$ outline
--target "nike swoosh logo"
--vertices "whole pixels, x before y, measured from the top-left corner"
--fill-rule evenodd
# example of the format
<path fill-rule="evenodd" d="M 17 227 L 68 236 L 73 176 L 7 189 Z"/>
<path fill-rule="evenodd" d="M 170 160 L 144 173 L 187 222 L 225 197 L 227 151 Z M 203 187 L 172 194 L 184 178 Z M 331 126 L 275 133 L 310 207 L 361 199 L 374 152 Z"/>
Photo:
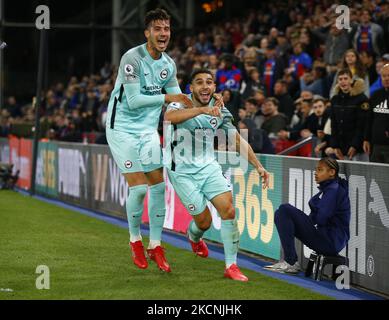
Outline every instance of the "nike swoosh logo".
<path fill-rule="evenodd" d="M 156 215 L 156 217 L 165 217 L 165 215 Z"/>
<path fill-rule="evenodd" d="M 146 76 L 150 74 L 151 73 L 145 73 L 144 76 Z"/>

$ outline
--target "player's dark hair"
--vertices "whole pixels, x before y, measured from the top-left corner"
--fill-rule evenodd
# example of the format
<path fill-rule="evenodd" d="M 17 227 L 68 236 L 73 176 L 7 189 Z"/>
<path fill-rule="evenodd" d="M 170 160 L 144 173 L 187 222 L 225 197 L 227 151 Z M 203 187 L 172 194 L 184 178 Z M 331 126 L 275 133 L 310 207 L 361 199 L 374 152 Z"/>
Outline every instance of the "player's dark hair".
<path fill-rule="evenodd" d="M 170 21 L 171 17 L 170 16 L 164 9 L 158 8 L 157 9 L 147 12 L 144 19 L 144 23 L 145 29 L 149 28 L 150 24 L 154 21 L 161 20 L 166 20 Z"/>
<path fill-rule="evenodd" d="M 198 68 L 200 69 L 195 69 L 192 73 L 190 77 L 190 83 L 192 83 L 195 77 L 199 74 L 204 74 L 202 73 L 208 74 L 212 76 L 212 79 L 214 79 L 214 75 L 213 74 L 209 69 L 203 68 Z"/>
<path fill-rule="evenodd" d="M 336 159 L 329 157 L 326 157 L 322 158 L 318 161 L 324 164 L 331 169 L 334 169 L 335 171 L 335 176 L 338 177 L 339 169 L 339 165 Z"/>

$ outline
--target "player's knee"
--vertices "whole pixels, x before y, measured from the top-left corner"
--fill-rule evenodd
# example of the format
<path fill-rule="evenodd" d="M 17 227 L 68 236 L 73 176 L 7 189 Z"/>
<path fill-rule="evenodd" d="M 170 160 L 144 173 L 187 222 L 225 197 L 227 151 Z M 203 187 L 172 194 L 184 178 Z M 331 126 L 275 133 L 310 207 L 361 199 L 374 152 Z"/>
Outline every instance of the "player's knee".
<path fill-rule="evenodd" d="M 279 211 L 279 214 L 289 214 L 291 210 L 291 208 L 294 208 L 289 204 L 281 204 L 278 210 L 276 211 Z"/>
<path fill-rule="evenodd" d="M 224 212 L 223 216 L 222 214 L 222 219 L 225 220 L 231 220 L 235 219 L 235 209 L 233 205 L 231 203 L 226 209 Z"/>
<path fill-rule="evenodd" d="M 197 223 L 196 222 L 197 227 L 203 231 L 205 231 L 209 229 L 211 225 L 212 220 L 210 219 L 204 219 L 204 220 Z"/>

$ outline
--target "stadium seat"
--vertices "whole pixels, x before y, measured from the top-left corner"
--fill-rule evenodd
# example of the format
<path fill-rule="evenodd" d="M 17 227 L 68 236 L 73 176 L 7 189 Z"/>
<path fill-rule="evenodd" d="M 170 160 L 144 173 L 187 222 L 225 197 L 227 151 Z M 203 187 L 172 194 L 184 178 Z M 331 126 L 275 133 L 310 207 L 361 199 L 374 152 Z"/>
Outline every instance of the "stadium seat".
<path fill-rule="evenodd" d="M 310 256 L 308 264 L 305 272 L 305 276 L 308 277 L 312 276 L 315 281 L 321 281 L 323 275 L 324 269 L 326 265 L 332 265 L 332 279 L 336 281 L 336 268 L 341 265 L 348 266 L 349 262 L 349 258 L 338 255 L 336 256 L 328 256 L 320 254 L 313 252 Z"/>

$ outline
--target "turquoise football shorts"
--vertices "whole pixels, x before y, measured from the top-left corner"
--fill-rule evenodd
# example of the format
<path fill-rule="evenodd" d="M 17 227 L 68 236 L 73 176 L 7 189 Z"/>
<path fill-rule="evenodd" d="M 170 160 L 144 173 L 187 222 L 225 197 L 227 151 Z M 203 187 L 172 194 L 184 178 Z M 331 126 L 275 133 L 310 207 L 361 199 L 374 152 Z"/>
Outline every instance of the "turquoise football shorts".
<path fill-rule="evenodd" d="M 231 191 L 231 186 L 225 177 L 220 166 L 217 162 L 213 162 L 194 174 L 178 173 L 169 169 L 167 171 L 169 179 L 181 201 L 191 215 L 197 215 L 203 212 L 207 205 L 207 200 L 211 201 L 214 197 L 223 193 Z"/>
<path fill-rule="evenodd" d="M 145 134 L 135 134 L 119 131 L 114 129 L 106 128 L 106 134 L 107 140 L 113 157 L 120 170 L 121 173 L 126 173 L 143 172 L 147 173 L 155 170 L 163 166 L 162 159 L 162 154 L 159 135 L 158 132 Z"/>

